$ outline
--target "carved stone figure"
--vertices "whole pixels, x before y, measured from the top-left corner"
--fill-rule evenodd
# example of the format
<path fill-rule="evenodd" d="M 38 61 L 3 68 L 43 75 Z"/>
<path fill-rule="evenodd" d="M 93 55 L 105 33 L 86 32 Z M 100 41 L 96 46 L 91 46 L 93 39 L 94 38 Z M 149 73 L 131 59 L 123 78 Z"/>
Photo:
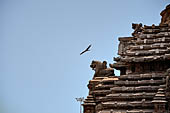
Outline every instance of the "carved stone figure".
<path fill-rule="evenodd" d="M 93 60 L 90 66 L 95 72 L 94 77 L 100 77 L 114 75 L 114 69 L 112 68 L 107 68 L 107 62 L 105 61 L 101 62 L 99 61 L 95 61 Z"/>
<path fill-rule="evenodd" d="M 170 4 L 168 5 L 167 5 L 165 10 L 164 10 L 159 14 L 162 16 L 160 25 L 166 24 L 170 24 Z"/>
<path fill-rule="evenodd" d="M 136 24 L 132 23 L 132 29 L 134 29 L 134 33 L 133 31 L 132 36 L 136 36 L 134 35 L 137 34 L 137 33 L 142 31 L 143 28 L 141 22 L 140 24 Z"/>

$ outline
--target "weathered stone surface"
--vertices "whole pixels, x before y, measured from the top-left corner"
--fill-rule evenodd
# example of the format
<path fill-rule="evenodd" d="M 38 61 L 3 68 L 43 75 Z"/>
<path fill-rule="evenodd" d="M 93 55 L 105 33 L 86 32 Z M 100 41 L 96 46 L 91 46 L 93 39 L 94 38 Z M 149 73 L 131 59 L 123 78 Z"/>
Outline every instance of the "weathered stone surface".
<path fill-rule="evenodd" d="M 160 25 L 167 24 L 169 24 L 170 22 L 170 5 L 169 5 L 165 7 L 167 8 L 160 13 L 160 14 L 162 17 Z"/>
<path fill-rule="evenodd" d="M 119 42 L 118 57 L 114 58 L 115 63 L 108 65 L 111 67 L 107 69 L 106 62 L 92 61 L 91 67 L 95 72 L 93 79 L 89 81 L 88 87 L 89 89 L 89 95 L 84 102 L 84 113 L 169 113 L 170 109 L 170 4 L 161 13 L 162 18 L 159 26 L 154 25 L 148 26 L 140 24 L 131 24 L 134 31 L 132 34 L 132 37 L 119 37 Z M 119 70 L 120 70 L 120 76 L 113 76 L 114 74 L 113 68 Z"/>

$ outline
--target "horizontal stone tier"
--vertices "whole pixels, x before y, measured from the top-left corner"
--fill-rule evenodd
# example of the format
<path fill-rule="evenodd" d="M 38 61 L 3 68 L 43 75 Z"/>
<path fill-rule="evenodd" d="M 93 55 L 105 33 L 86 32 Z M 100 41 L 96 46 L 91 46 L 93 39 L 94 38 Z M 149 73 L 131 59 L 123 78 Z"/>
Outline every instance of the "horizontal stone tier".
<path fill-rule="evenodd" d="M 144 91 L 149 92 L 155 92 L 161 87 L 159 86 L 144 86 L 132 87 L 128 87 L 122 86 L 124 87 L 115 87 L 111 88 L 111 90 L 113 93 L 118 92 L 134 92 L 132 93 L 137 92 L 146 92 Z"/>
<path fill-rule="evenodd" d="M 156 91 L 154 92 L 142 92 L 138 93 L 130 92 L 128 93 L 124 92 L 120 93 L 116 92 L 115 94 L 115 92 L 111 94 L 109 94 L 105 96 L 98 97 L 96 98 L 98 102 L 102 102 L 113 101 L 118 101 L 116 100 L 123 101 L 133 101 L 137 100 L 135 101 L 139 100 L 137 101 L 144 99 L 149 100 L 153 100 L 154 97 L 156 93 Z"/>
<path fill-rule="evenodd" d="M 170 54 L 166 54 L 162 55 L 158 55 L 146 56 L 139 56 L 133 57 L 135 56 L 131 57 L 126 57 L 128 56 L 124 57 L 120 57 L 120 61 L 123 62 L 146 62 L 157 61 L 161 61 L 170 60 Z"/>
<path fill-rule="evenodd" d="M 135 109 L 131 110 L 127 110 L 126 113 L 154 113 L 154 110 L 152 109 Z"/>
<path fill-rule="evenodd" d="M 126 110 L 122 110 L 124 109 L 120 110 L 114 109 L 112 111 L 108 110 L 103 110 L 99 112 L 102 113 L 152 113 L 155 111 L 152 109 L 138 109 Z"/>
<path fill-rule="evenodd" d="M 143 92 L 139 93 L 115 93 L 107 95 L 106 98 L 109 100 L 115 99 L 120 100 L 133 99 L 134 100 L 135 99 L 139 100 L 140 99 L 152 99 L 155 95 L 157 93 L 152 93 Z"/>
<path fill-rule="evenodd" d="M 144 34 L 148 34 L 159 33 L 160 31 L 160 29 L 143 29 L 142 33 Z"/>
<path fill-rule="evenodd" d="M 118 80 L 118 78 L 114 76 L 109 76 L 111 77 L 105 77 L 102 81 L 101 79 L 100 83 L 105 84 L 113 83 L 114 81 Z"/>
<path fill-rule="evenodd" d="M 109 110 L 103 110 L 98 113 L 126 113 L 126 110 L 120 110 L 114 109 L 116 110 L 112 110 L 112 112 Z"/>
<path fill-rule="evenodd" d="M 156 85 L 165 84 L 166 80 L 165 82 L 165 79 L 161 80 L 145 80 L 131 81 L 127 81 L 129 80 L 124 81 L 118 80 L 120 81 L 115 81 L 114 84 L 116 85 L 123 86 L 121 85 L 125 86 L 124 85 L 128 86 L 132 86 L 132 85 L 136 86 L 143 85 Z"/>
<path fill-rule="evenodd" d="M 84 103 L 88 103 L 91 104 L 95 103 L 95 101 L 91 100 L 85 100 Z"/>
<path fill-rule="evenodd" d="M 167 49 L 157 49 L 145 50 L 141 50 L 129 51 L 131 50 L 127 51 L 126 52 L 126 56 L 132 56 L 130 57 L 134 56 L 138 56 L 136 57 L 141 56 L 147 56 L 160 55 L 169 54 L 170 52 L 170 48 L 165 48 Z"/>
<path fill-rule="evenodd" d="M 94 97 L 91 95 L 87 96 L 87 99 L 84 100 L 84 105 L 95 105 Z"/>
<path fill-rule="evenodd" d="M 164 73 L 147 73 L 145 74 L 133 74 L 123 75 L 119 76 L 119 80 L 139 80 L 152 79 L 156 79 L 166 77 L 166 74 Z"/>
<path fill-rule="evenodd" d="M 137 44 L 142 45 L 145 44 L 143 45 L 148 44 L 161 43 L 166 43 L 170 42 L 170 36 L 168 37 L 164 37 L 153 39 L 148 39 L 138 40 L 133 43 Z"/>
<path fill-rule="evenodd" d="M 152 26 L 146 25 L 144 25 L 144 29 L 156 29 L 165 28 L 169 28 L 168 24 L 155 25 L 153 24 Z"/>
<path fill-rule="evenodd" d="M 135 51 L 136 50 L 141 51 L 139 50 L 143 51 L 147 50 L 151 50 L 154 49 L 152 50 L 157 49 L 168 49 L 166 48 L 170 47 L 170 44 L 168 43 L 156 43 L 154 44 L 142 45 L 138 45 L 130 46 L 128 49 L 131 51 Z"/>
<path fill-rule="evenodd" d="M 136 37 L 119 37 L 118 40 L 121 41 L 128 42 L 134 39 Z"/>
<path fill-rule="evenodd" d="M 124 68 L 129 66 L 124 62 L 121 62 L 119 61 L 113 64 L 110 64 L 111 68 L 119 69 Z"/>
<path fill-rule="evenodd" d="M 113 108 L 120 109 L 135 108 L 140 108 L 138 107 L 142 108 L 140 107 L 145 108 L 153 108 L 154 107 L 152 102 L 150 101 L 111 101 L 109 102 L 104 102 L 103 101 L 102 106 L 104 109 L 109 108 L 110 109 L 112 108 L 115 109 Z"/>
<path fill-rule="evenodd" d="M 92 97 L 87 97 L 87 100 L 86 98 L 84 102 L 88 102 L 86 101 L 90 102 L 94 102 L 94 98 Z"/>
<path fill-rule="evenodd" d="M 161 33 L 153 34 L 139 34 L 137 38 L 136 36 L 137 40 L 138 38 L 143 39 L 153 39 L 165 37 L 169 37 L 170 36 L 170 32 L 159 32 Z M 134 38 L 133 37 L 133 39 L 134 39 Z"/>
<path fill-rule="evenodd" d="M 113 85 L 107 85 L 101 84 L 103 85 L 98 85 L 95 87 L 95 91 L 96 90 L 109 89 L 115 86 L 113 81 Z"/>
<path fill-rule="evenodd" d="M 156 28 L 144 29 L 142 31 L 143 34 L 154 34 L 162 32 L 169 32 L 170 30 L 168 27 L 164 27 L 160 28 Z"/>
<path fill-rule="evenodd" d="M 84 102 L 83 105 L 87 106 L 91 106 L 91 105 L 95 106 L 97 104 L 95 103 L 88 103 Z"/>
<path fill-rule="evenodd" d="M 111 93 L 111 90 L 96 90 L 91 92 L 93 93 L 91 94 L 99 95 L 103 95 L 104 94 L 105 95 Z"/>

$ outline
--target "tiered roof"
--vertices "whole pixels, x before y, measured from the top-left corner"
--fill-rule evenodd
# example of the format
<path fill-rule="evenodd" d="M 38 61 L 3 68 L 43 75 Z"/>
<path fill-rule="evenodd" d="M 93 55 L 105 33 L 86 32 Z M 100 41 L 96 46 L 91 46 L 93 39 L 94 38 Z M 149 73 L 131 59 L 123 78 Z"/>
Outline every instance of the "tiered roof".
<path fill-rule="evenodd" d="M 168 25 L 166 23 L 165 25 L 157 26 L 154 25 L 150 26 L 145 26 L 141 28 L 141 32 L 136 34 L 132 37 L 123 37 L 119 38 L 120 43 L 119 46 L 119 50 L 118 54 L 120 55 L 119 61 L 122 62 L 148 62 L 153 61 L 170 59 L 170 29 Z"/>
<path fill-rule="evenodd" d="M 132 37 L 120 37 L 119 40 L 120 41 L 118 53 L 120 56 L 113 59 L 117 62 L 109 66 L 116 69 L 121 71 L 121 76 L 115 76 L 109 73 L 109 76 L 105 76 L 105 74 L 99 77 L 97 73 L 103 72 L 107 72 L 106 68 L 101 68 L 103 64 L 100 61 L 97 68 L 96 64 L 91 66 L 95 69 L 95 77 L 93 77 L 93 80 L 90 80 L 88 85 L 89 91 L 89 95 L 84 102 L 84 113 L 169 113 L 166 111 L 170 111 L 170 97 L 169 99 L 170 91 L 170 31 L 170 5 L 168 5 L 165 10 L 163 10 L 161 14 L 162 18 L 160 25 L 142 26 L 142 24 L 132 24 L 132 28 L 135 30 L 132 34 Z M 112 72 L 114 71 L 107 71 Z"/>

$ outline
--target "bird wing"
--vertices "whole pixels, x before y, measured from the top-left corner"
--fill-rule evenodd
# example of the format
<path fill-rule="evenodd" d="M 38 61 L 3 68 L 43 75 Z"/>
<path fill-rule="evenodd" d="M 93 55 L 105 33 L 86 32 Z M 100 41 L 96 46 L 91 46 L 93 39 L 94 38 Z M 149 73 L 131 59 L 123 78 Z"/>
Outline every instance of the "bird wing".
<path fill-rule="evenodd" d="M 86 50 L 82 52 L 79 54 L 81 55 L 86 52 Z"/>
<path fill-rule="evenodd" d="M 89 51 L 90 46 L 91 48 L 91 43 L 84 51 L 79 54 L 81 55 L 86 52 Z"/>
<path fill-rule="evenodd" d="M 86 50 L 89 50 L 90 46 L 91 48 L 91 43 L 87 48 Z"/>

